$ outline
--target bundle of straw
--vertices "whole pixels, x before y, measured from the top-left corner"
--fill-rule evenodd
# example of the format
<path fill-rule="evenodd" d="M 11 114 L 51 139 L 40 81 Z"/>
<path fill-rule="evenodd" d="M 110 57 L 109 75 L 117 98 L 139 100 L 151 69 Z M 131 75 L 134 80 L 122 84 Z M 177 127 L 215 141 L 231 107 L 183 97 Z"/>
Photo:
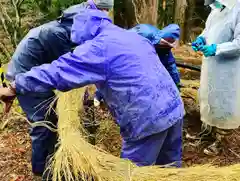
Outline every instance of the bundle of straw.
<path fill-rule="evenodd" d="M 153 167 L 138 167 L 129 161 L 121 159 L 103 151 L 103 150 L 91 145 L 87 141 L 87 136 L 80 120 L 81 114 L 78 112 L 82 110 L 82 99 L 85 89 L 78 89 L 60 95 L 58 104 L 59 122 L 58 128 L 59 138 L 59 147 L 51 161 L 51 169 L 53 176 L 53 181 L 62 181 L 62 177 L 66 181 L 123 181 L 202 181 L 236 181 L 240 180 L 240 165 L 236 165 L 223 168 L 216 168 L 209 166 L 202 166 L 180 169 Z"/>
<path fill-rule="evenodd" d="M 50 160 L 51 162 L 50 168 L 53 175 L 53 181 L 62 181 L 61 179 L 63 178 L 67 181 L 79 180 L 88 181 L 96 180 L 97 181 L 103 180 L 102 175 L 107 175 L 105 176 L 111 178 L 115 177 L 116 179 L 124 177 L 126 168 L 126 162 L 115 157 L 110 155 L 106 157 L 107 153 L 93 146 L 87 142 L 87 133 L 83 127 L 80 117 L 83 110 L 83 106 L 82 102 L 85 90 L 84 87 L 83 89 L 75 90 L 65 93 L 59 94 L 58 106 L 57 106 L 59 117 L 58 130 L 59 138 L 58 149 L 52 159 Z M 116 163 L 120 166 L 121 167 L 116 167 Z M 132 164 L 128 161 L 129 165 Z"/>

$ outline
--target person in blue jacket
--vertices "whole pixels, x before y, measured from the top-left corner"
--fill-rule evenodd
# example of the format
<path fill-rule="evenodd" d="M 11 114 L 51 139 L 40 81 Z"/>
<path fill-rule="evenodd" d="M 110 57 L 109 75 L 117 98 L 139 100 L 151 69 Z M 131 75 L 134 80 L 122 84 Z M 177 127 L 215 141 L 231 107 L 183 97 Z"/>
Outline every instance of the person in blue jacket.
<path fill-rule="evenodd" d="M 158 55 L 160 60 L 164 66 L 168 71 L 178 88 L 180 89 L 180 75 L 176 65 L 176 61 L 171 51 L 171 50 L 174 46 L 173 42 L 174 43 L 179 39 L 180 35 L 180 27 L 176 24 L 171 24 L 161 30 L 156 27 L 152 25 L 146 24 L 139 24 L 128 31 L 133 31 L 146 38 L 153 44 Z"/>
<path fill-rule="evenodd" d="M 178 90 L 170 75 L 159 60 L 154 48 L 148 40 L 134 33 L 123 29 L 113 24 L 109 17 L 101 11 L 88 9 L 74 17 L 74 21 L 71 33 L 71 40 L 78 45 L 74 50 L 61 56 L 56 60 L 51 63 L 35 67 L 25 73 L 21 73 L 15 76 L 15 81 L 11 84 L 11 88 L 0 88 L 0 99 L 17 95 L 22 95 L 43 94 L 52 90 L 67 91 L 85 86 L 94 83 L 103 96 L 111 112 L 120 128 L 121 135 L 123 139 L 121 157 L 132 161 L 140 166 L 155 165 L 163 165 L 174 163 L 174 166 L 181 166 L 182 148 L 182 128 L 184 112 L 184 106 Z"/>
<path fill-rule="evenodd" d="M 156 51 L 160 60 L 171 76 L 179 90 L 180 90 L 181 86 L 180 78 L 180 74 L 178 70 L 176 65 L 176 61 L 171 50 L 174 46 L 174 42 L 175 42 L 179 39 L 180 35 L 180 27 L 176 24 L 171 24 L 161 30 L 152 25 L 146 24 L 140 24 L 130 29 L 129 31 L 135 32 L 144 37 L 148 39 L 155 48 Z M 100 92 L 96 90 L 94 101 L 94 105 L 97 107 L 98 106 L 104 101 L 102 96 Z"/>
<path fill-rule="evenodd" d="M 73 22 L 73 17 L 77 14 L 86 9 L 94 9 L 98 8 L 104 11 L 109 10 L 113 8 L 113 0 L 95 0 L 95 4 L 92 0 L 87 0 L 89 1 L 71 7 L 64 11 L 61 17 L 54 21 L 52 21 L 29 31 L 29 32 L 20 43 L 13 55 L 8 68 L 6 76 L 8 80 L 13 81 L 15 80 L 16 76 L 22 73 L 30 71 L 33 67 L 52 62 L 60 56 L 72 50 L 75 44 L 71 42 L 70 33 L 71 35 L 71 29 Z M 44 168 L 47 156 L 51 154 L 54 150 L 54 146 L 56 142 L 56 133 L 52 132 L 44 127 L 35 127 L 31 129 L 30 133 L 32 144 L 32 172 L 37 175 L 42 175 Z M 53 91 L 50 89 L 41 94 L 37 93 L 31 94 L 17 95 L 21 107 L 26 114 L 28 119 L 32 122 L 40 122 L 45 120 L 56 124 L 57 118 L 53 111 L 48 115 L 46 117 L 46 113 L 55 95 Z"/>

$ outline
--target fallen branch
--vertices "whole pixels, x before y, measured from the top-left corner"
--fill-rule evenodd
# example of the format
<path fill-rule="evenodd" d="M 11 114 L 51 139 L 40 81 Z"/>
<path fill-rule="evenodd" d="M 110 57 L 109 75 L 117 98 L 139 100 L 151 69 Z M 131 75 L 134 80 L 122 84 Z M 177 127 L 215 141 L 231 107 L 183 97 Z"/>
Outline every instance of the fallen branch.
<path fill-rule="evenodd" d="M 240 155 L 235 152 L 231 149 L 229 148 L 228 150 L 233 154 L 240 159 Z"/>

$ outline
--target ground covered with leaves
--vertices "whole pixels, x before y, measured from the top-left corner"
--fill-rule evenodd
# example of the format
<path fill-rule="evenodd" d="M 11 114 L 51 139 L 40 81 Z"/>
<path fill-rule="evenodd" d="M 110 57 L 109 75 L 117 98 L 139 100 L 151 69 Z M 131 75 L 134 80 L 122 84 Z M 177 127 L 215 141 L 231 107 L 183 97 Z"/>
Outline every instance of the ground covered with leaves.
<path fill-rule="evenodd" d="M 197 135 L 200 131 L 201 121 L 200 123 L 199 107 L 197 101 L 197 92 L 199 85 L 199 73 L 183 69 L 181 69 L 183 87 L 181 93 L 182 96 L 185 103 L 186 115 L 184 125 L 183 161 L 185 167 L 197 164 L 212 164 L 220 166 L 230 165 L 236 163 L 240 163 L 240 130 L 236 130 L 233 135 L 227 138 L 224 143 L 224 147 L 222 152 L 219 156 L 211 157 L 204 155 L 203 149 L 209 142 L 200 142 L 196 140 L 187 139 L 186 134 Z M 0 181 L 38 181 L 33 176 L 31 172 L 31 148 L 30 139 L 28 133 L 29 126 L 24 117 L 14 115 L 12 119 L 8 123 L 4 129 L 0 130 Z M 119 157 L 121 146 L 121 138 L 119 134 L 119 129 L 113 121 L 111 116 L 107 110 L 98 108 L 95 112 L 97 119 L 100 123 L 100 127 L 96 136 L 96 144 L 103 149 Z M 186 47 L 176 51 L 177 57 L 182 60 L 185 57 L 184 61 L 189 62 L 195 65 L 199 65 L 202 62 L 198 59 L 200 55 L 193 55 Z M 4 118 L 0 121 L 1 125 L 7 120 Z"/>
<path fill-rule="evenodd" d="M 27 133 L 28 131 L 28 125 L 24 119 L 18 119 L 20 120 L 16 120 L 9 122 L 9 123 L 5 129 L 0 132 L 0 180 L 3 181 L 29 181 L 33 180 L 31 173 L 31 150 L 30 139 Z"/>

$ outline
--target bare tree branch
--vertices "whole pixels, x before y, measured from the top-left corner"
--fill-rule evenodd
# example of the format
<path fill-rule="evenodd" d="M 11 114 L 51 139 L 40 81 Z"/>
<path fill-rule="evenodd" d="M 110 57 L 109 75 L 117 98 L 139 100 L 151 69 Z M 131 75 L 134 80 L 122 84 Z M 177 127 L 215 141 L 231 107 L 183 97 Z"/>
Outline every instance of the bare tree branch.
<path fill-rule="evenodd" d="M 14 29 L 14 25 L 13 21 L 8 14 L 8 13 L 1 2 L 0 3 L 0 15 L 1 23 L 6 34 L 8 39 L 9 39 L 14 47 L 15 43 L 15 42 L 10 30 L 9 29 L 13 30 Z M 8 19 L 5 19 L 6 18 Z"/>
<path fill-rule="evenodd" d="M 15 14 L 15 18 L 16 18 L 14 26 L 14 31 L 13 35 L 14 39 L 14 47 L 18 46 L 17 45 L 17 37 L 18 31 L 17 33 L 18 30 L 20 18 L 19 16 L 19 12 L 16 2 L 17 4 L 18 0 L 14 1 L 16 0 L 11 0 L 12 4 L 14 8 Z"/>
<path fill-rule="evenodd" d="M 11 44 L 12 46 L 7 47 L 2 40 L 2 42 L 0 42 L 0 52 L 9 60 L 11 57 L 12 48 L 16 48 L 17 44 L 18 44 L 19 36 L 21 28 L 21 6 L 24 1 L 25 0 L 11 0 L 12 7 L 14 11 L 15 15 L 15 17 L 11 18 L 5 5 L 1 2 L 0 3 L 0 25 L 2 26 L 5 33 L 5 37 L 7 37 L 11 42 Z"/>
<path fill-rule="evenodd" d="M 12 4 L 14 8 L 15 13 L 15 17 L 16 19 L 15 18 L 14 31 L 14 36 L 13 34 L 14 40 L 14 47 L 16 47 L 18 42 L 18 37 L 21 25 L 21 15 L 20 17 L 21 6 L 24 1 L 25 0 L 11 0 Z"/>
<path fill-rule="evenodd" d="M 19 0 L 17 4 L 18 7 L 22 7 L 21 6 L 24 1 L 25 0 Z"/>
<path fill-rule="evenodd" d="M 0 42 L 0 48 L 1 52 L 5 55 L 8 60 L 10 60 L 11 56 L 11 54 L 8 50 L 4 44 L 5 43 Z"/>
<path fill-rule="evenodd" d="M 3 11 L 0 11 L 0 17 L 1 23 L 5 32 L 5 34 L 6 32 L 8 36 L 11 36 L 10 32 L 8 31 L 8 27 L 6 23 L 6 18 L 5 20 L 3 13 L 2 15 Z M 2 6 L 1 2 L 0 4 L 0 8 Z"/>
<path fill-rule="evenodd" d="M 142 23 L 147 23 L 155 25 L 157 23 L 158 7 L 158 0 L 130 0 L 134 10 L 135 18 L 137 24 Z"/>
<path fill-rule="evenodd" d="M 135 0 L 131 0 L 132 5 L 134 9 L 134 12 L 133 12 L 135 16 L 135 20 L 137 24 L 141 24 L 139 22 L 139 18 L 137 12 L 137 7 L 134 1 Z"/>
<path fill-rule="evenodd" d="M 6 9 L 0 1 L 0 9 L 3 15 L 4 15 L 7 20 L 8 21 L 10 22 L 8 23 L 13 23 L 12 19 L 10 18 L 9 14 L 8 14 Z"/>

